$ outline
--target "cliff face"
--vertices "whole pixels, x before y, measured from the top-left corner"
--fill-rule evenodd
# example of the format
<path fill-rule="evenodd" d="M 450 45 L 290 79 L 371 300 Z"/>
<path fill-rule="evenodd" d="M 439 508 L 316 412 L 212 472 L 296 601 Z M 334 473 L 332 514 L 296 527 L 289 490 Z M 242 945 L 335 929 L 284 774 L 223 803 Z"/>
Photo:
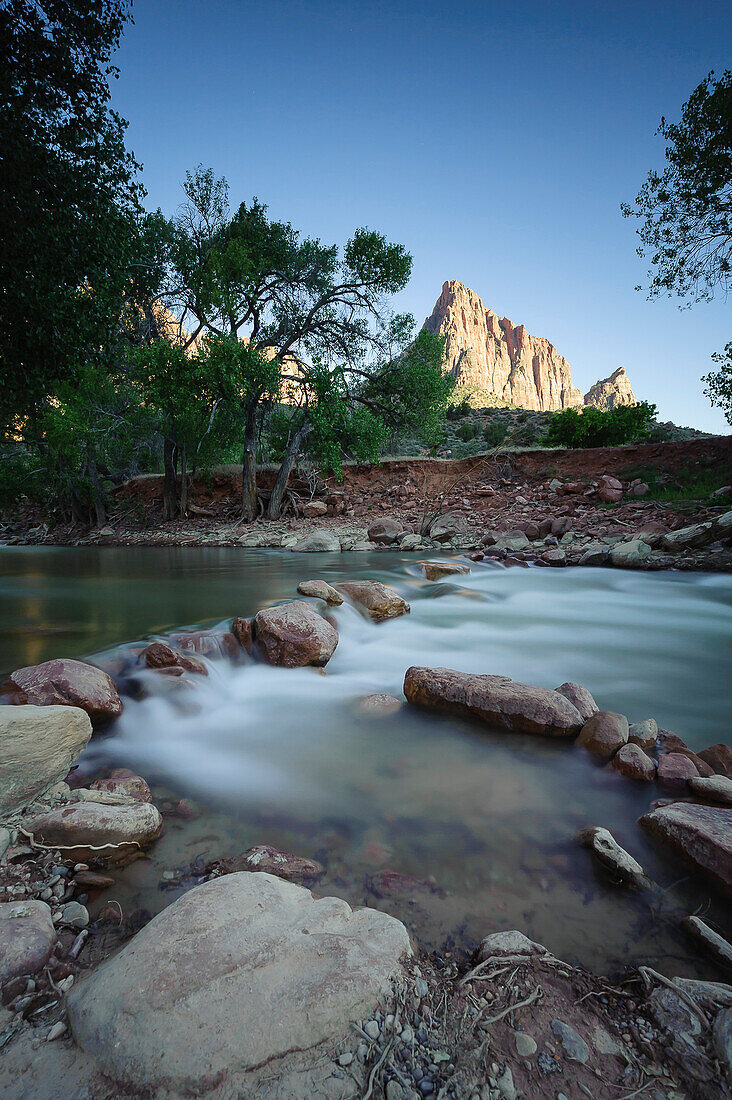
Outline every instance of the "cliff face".
<path fill-rule="evenodd" d="M 612 408 L 621 405 L 633 405 L 637 402 L 624 367 L 621 366 L 606 379 L 598 381 L 589 390 L 584 399 L 586 405 L 591 405 L 604 409 Z"/>
<path fill-rule="evenodd" d="M 516 325 L 487 308 L 477 294 L 455 279 L 444 283 L 441 294 L 431 314 L 423 324 L 426 330 L 446 336 L 446 368 L 459 383 L 483 390 L 488 405 L 493 399 L 536 411 L 555 411 L 587 403 L 583 393 L 573 385 L 569 363 L 547 339 L 530 335 L 524 325 Z M 635 402 L 624 371 L 622 367 L 609 379 L 597 383 L 588 396 L 593 395 L 592 403 L 602 407 Z M 621 372 L 631 400 L 625 400 L 615 382 Z"/>

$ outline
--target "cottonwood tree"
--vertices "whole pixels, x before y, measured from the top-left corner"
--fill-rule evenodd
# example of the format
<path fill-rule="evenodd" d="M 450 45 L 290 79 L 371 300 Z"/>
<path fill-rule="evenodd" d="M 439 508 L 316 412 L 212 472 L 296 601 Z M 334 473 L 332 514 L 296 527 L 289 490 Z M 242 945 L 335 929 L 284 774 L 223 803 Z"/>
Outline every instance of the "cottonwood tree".
<path fill-rule="evenodd" d="M 732 341 L 726 345 L 723 352 L 713 353 L 712 359 L 720 365 L 718 370 L 711 372 L 702 379 L 706 384 L 704 392 L 712 404 L 721 408 L 728 422 L 732 425 Z"/>
<path fill-rule="evenodd" d="M 381 233 L 359 228 L 342 249 L 302 236 L 288 223 L 269 219 L 266 207 L 256 199 L 230 213 L 227 183 L 200 166 L 185 181 L 186 202 L 175 220 L 173 245 L 167 283 L 158 298 L 180 319 L 182 347 L 189 348 L 208 335 L 244 340 L 258 358 L 249 361 L 247 381 L 239 390 L 242 451 L 242 516 L 249 521 L 258 516 L 256 485 L 256 429 L 258 409 L 272 388 L 270 373 L 262 365 L 276 358 L 279 370 L 289 373 L 295 385 L 307 386 L 307 364 L 319 360 L 355 366 L 379 346 L 386 298 L 404 288 L 411 273 L 412 258 L 401 245 L 389 243 Z"/>

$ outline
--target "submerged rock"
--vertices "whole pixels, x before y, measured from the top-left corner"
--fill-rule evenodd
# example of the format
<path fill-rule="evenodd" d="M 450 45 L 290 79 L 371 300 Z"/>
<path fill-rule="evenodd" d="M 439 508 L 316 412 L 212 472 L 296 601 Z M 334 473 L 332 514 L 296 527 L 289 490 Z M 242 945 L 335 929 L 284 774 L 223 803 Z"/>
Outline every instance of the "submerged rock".
<path fill-rule="evenodd" d="M 152 795 L 148 784 L 142 777 L 132 774 L 115 775 L 114 773 L 107 778 L 93 781 L 89 786 L 92 791 L 104 792 L 112 794 L 122 795 L 129 799 L 141 802 L 152 803 Z"/>
<path fill-rule="evenodd" d="M 627 743 L 629 730 L 627 718 L 623 715 L 615 712 L 602 711 L 592 716 L 584 725 L 577 739 L 577 745 L 586 748 L 592 755 L 601 760 L 606 761 L 610 760 L 621 746 Z"/>
<path fill-rule="evenodd" d="M 303 595 L 321 599 L 330 605 L 336 606 L 341 605 L 344 601 L 340 593 L 332 586 L 323 580 L 317 579 L 305 580 L 298 582 L 297 591 Z"/>
<path fill-rule="evenodd" d="M 470 567 L 459 563 L 428 561 L 420 563 L 427 579 L 433 581 L 437 580 L 445 576 L 470 574 Z"/>
<path fill-rule="evenodd" d="M 177 666 L 193 674 L 208 675 L 208 670 L 203 661 L 196 657 L 177 652 L 163 642 L 155 642 L 150 644 L 140 657 L 148 668 L 155 669 L 165 669 Z"/>
<path fill-rule="evenodd" d="M 37 665 L 28 666 L 15 670 L 5 682 L 0 690 L 14 704 L 43 706 L 56 705 L 75 707 L 85 710 L 93 723 L 98 724 L 117 718 L 122 711 L 122 703 L 113 680 L 105 671 L 85 662 L 60 657 Z"/>
<path fill-rule="evenodd" d="M 304 601 L 293 601 L 280 606 L 261 610 L 255 617 L 253 623 L 253 635 L 259 653 L 268 664 L 290 668 L 309 666 L 321 667 L 327 664 L 338 644 L 338 633 L 331 624 Z"/>
<path fill-rule="evenodd" d="M 650 811 L 640 818 L 640 824 L 650 832 L 672 847 L 727 890 L 732 890 L 732 809 L 677 802 Z"/>
<path fill-rule="evenodd" d="M 369 716 L 375 716 L 392 714 L 397 712 L 403 708 L 404 702 L 395 696 L 385 693 L 380 693 L 363 697 L 358 703 L 358 709 L 360 713 Z"/>
<path fill-rule="evenodd" d="M 35 838 L 47 846 L 70 851 L 75 859 L 98 858 L 119 861 L 150 845 L 159 835 L 162 825 L 162 818 L 156 807 L 146 802 L 130 802 L 125 805 L 108 805 L 96 802 L 82 801 L 57 808 L 31 818 L 24 826 Z"/>
<path fill-rule="evenodd" d="M 57 939 L 50 908 L 44 901 L 29 900 L 4 903 L 0 903 L 0 985 L 18 976 L 31 974 L 41 969 L 49 959 Z"/>
<path fill-rule="evenodd" d="M 643 868 L 628 852 L 619 845 L 609 830 L 603 827 L 595 826 L 583 830 L 579 835 L 580 844 L 592 851 L 599 863 L 609 870 L 621 881 L 637 886 L 647 885 L 648 880 Z"/>
<path fill-rule="evenodd" d="M 414 666 L 407 670 L 404 683 L 404 693 L 409 703 L 427 709 L 473 718 L 498 729 L 551 736 L 573 736 L 582 728 L 582 718 L 576 707 L 562 694 L 553 690 L 515 682 L 507 677 L 469 674 L 443 668 L 426 668 Z"/>
<path fill-rule="evenodd" d="M 358 581 L 338 584 L 338 590 L 346 595 L 350 600 L 364 608 L 372 619 L 379 622 L 410 613 L 410 605 L 393 589 L 379 582 L 371 581 Z"/>
<path fill-rule="evenodd" d="M 82 709 L 68 706 L 2 705 L 0 709 L 0 814 L 4 814 L 21 808 L 64 779 L 75 761 L 87 744 L 92 734 L 90 718 Z"/>
<path fill-rule="evenodd" d="M 232 632 L 219 630 L 201 630 L 181 632 L 170 635 L 169 641 L 172 646 L 186 653 L 195 653 L 213 660 L 224 658 L 236 660 L 240 652 L 240 644 Z"/>
<path fill-rule="evenodd" d="M 216 878 L 184 894 L 143 928 L 127 946 L 77 983 L 67 998 L 69 1020 L 78 1045 L 96 1056 L 103 1071 L 156 1094 L 166 1089 L 198 1096 L 212 1089 L 256 1096 L 258 1076 L 280 1073 L 289 1054 L 301 1068 L 318 1056 L 315 1048 L 326 1041 L 333 1047 L 352 1035 L 351 1023 L 370 1016 L 399 973 L 401 959 L 412 952 L 407 931 L 397 919 L 371 909 L 352 910 L 345 901 L 331 897 L 316 899 L 306 890 L 270 875 L 242 873 Z"/>
<path fill-rule="evenodd" d="M 236 856 L 223 858 L 213 863 L 213 869 L 222 874 L 230 874 L 243 871 L 269 873 L 290 882 L 305 882 L 317 880 L 324 874 L 324 867 L 316 861 L 281 851 L 269 845 L 258 845 Z"/>

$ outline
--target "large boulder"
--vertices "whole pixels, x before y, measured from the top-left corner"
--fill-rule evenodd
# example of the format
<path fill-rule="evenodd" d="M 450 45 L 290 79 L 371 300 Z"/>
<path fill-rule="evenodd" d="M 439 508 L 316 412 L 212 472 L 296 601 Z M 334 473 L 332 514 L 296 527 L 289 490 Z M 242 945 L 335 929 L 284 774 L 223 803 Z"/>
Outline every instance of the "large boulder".
<path fill-rule="evenodd" d="M 331 530 L 317 530 L 308 534 L 301 538 L 290 548 L 292 552 L 341 552 L 341 544 L 337 536 Z"/>
<path fill-rule="evenodd" d="M 635 539 L 615 545 L 611 550 L 610 555 L 611 561 L 614 566 L 624 568 L 634 568 L 648 561 L 651 556 L 651 547 L 643 541 L 638 539 Z"/>
<path fill-rule="evenodd" d="M 655 719 L 650 718 L 629 725 L 629 734 L 628 739 L 630 743 L 636 745 L 645 750 L 653 748 L 658 740 L 658 726 Z"/>
<path fill-rule="evenodd" d="M 592 755 L 601 760 L 606 761 L 610 760 L 621 746 L 627 743 L 629 728 L 627 719 L 624 715 L 614 712 L 606 712 L 602 711 L 592 716 L 584 725 L 577 740 L 577 744 L 587 749 Z"/>
<path fill-rule="evenodd" d="M 79 981 L 67 997 L 69 1022 L 78 1045 L 98 1058 L 102 1070 L 156 1096 L 168 1090 L 187 1095 L 222 1094 L 255 1096 L 259 1076 L 270 1077 L 295 1060 L 304 1067 L 321 1044 L 335 1045 L 352 1036 L 351 1024 L 370 1015 L 400 971 L 400 960 L 411 953 L 405 926 L 387 914 L 366 908 L 353 911 L 346 902 L 334 897 L 314 898 L 307 890 L 270 875 L 244 872 L 215 878 L 183 895 L 156 917 L 118 953 Z"/>
<path fill-rule="evenodd" d="M 43 706 L 56 705 L 78 707 L 85 711 L 95 724 L 106 722 L 119 716 L 122 711 L 122 703 L 112 678 L 104 671 L 85 662 L 66 658 L 58 658 L 36 665 L 24 667 L 13 671 L 0 690 L 10 703 Z"/>
<path fill-rule="evenodd" d="M 47 811 L 23 823 L 24 827 L 38 841 L 49 847 L 69 851 L 75 860 L 85 860 L 89 858 L 123 861 L 151 844 L 159 835 L 162 825 L 162 818 L 156 807 L 150 803 L 130 800 L 127 804 L 109 804 L 85 800 Z"/>
<path fill-rule="evenodd" d="M 50 908 L 45 902 L 36 900 L 0 903 L 0 985 L 22 975 L 30 975 L 41 969 L 49 959 L 57 939 Z"/>
<path fill-rule="evenodd" d="M 428 534 L 430 538 L 441 543 L 448 542 L 458 536 L 466 534 L 468 530 L 468 524 L 465 515 L 459 512 L 450 512 L 436 517 L 430 522 Z"/>
<path fill-rule="evenodd" d="M 404 534 L 404 524 L 400 521 L 390 517 L 385 517 L 375 521 L 368 529 L 368 539 L 378 545 L 391 545 L 399 541 L 400 537 Z"/>
<path fill-rule="evenodd" d="M 253 620 L 253 634 L 259 653 L 268 664 L 290 668 L 308 666 L 322 667 L 329 661 L 338 644 L 338 632 L 305 601 L 293 601 L 287 604 L 259 611 Z"/>
<path fill-rule="evenodd" d="M 683 802 L 677 802 L 650 811 L 640 818 L 640 824 L 680 853 L 727 890 L 732 890 L 732 809 L 713 807 Z"/>
<path fill-rule="evenodd" d="M 708 801 L 717 802 L 725 805 L 732 806 L 732 780 L 722 775 L 714 775 L 710 777 L 691 777 L 688 782 L 688 786 L 696 796 Z"/>
<path fill-rule="evenodd" d="M 712 768 L 714 773 L 726 776 L 728 778 L 732 778 L 732 746 L 721 743 L 709 747 L 699 752 L 698 756 L 703 760 Z"/>
<path fill-rule="evenodd" d="M 684 793 L 689 779 L 699 775 L 698 771 L 693 762 L 683 753 L 672 752 L 661 754 L 658 759 L 658 784 L 662 789 L 676 793 Z"/>
<path fill-rule="evenodd" d="M 612 768 L 625 777 L 641 782 L 652 782 L 656 772 L 656 763 L 637 744 L 629 743 L 622 746 L 616 753 L 611 762 Z"/>
<path fill-rule="evenodd" d="M 89 741 L 92 731 L 89 716 L 82 709 L 68 706 L 2 705 L 0 709 L 0 815 L 19 809 L 65 778 L 74 762 Z"/>
<path fill-rule="evenodd" d="M 318 579 L 300 581 L 296 589 L 300 594 L 311 597 L 321 599 L 330 605 L 336 606 L 340 605 L 344 602 L 343 597 L 335 588 L 323 580 Z"/>
<path fill-rule="evenodd" d="M 404 693 L 409 703 L 430 710 L 476 719 L 494 728 L 551 736 L 575 736 L 581 728 L 583 721 L 578 709 L 563 695 L 556 691 L 515 682 L 504 676 L 470 674 L 443 668 L 428 668 L 413 666 L 407 670 L 404 683 Z"/>
<path fill-rule="evenodd" d="M 574 682 L 566 682 L 556 688 L 557 692 L 565 696 L 576 708 L 585 722 L 599 712 L 599 708 L 592 694 L 583 686 Z"/>
<path fill-rule="evenodd" d="M 371 618 L 379 622 L 410 613 L 410 605 L 393 589 L 379 582 L 371 581 L 344 582 L 337 586 L 339 591 L 343 593 L 352 601 L 365 609 Z"/>

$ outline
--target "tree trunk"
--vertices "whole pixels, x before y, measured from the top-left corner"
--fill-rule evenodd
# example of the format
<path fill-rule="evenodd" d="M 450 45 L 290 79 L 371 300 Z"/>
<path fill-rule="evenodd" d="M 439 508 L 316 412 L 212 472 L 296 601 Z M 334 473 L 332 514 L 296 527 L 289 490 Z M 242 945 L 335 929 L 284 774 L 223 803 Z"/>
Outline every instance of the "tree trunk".
<path fill-rule="evenodd" d="M 95 514 L 96 526 L 101 528 L 106 522 L 106 509 L 104 501 L 104 496 L 100 480 L 96 461 L 91 452 L 91 448 L 87 446 L 87 472 L 92 489 L 92 501 Z"/>
<path fill-rule="evenodd" d="M 268 507 L 267 515 L 269 519 L 276 519 L 280 516 L 289 478 L 303 442 L 312 429 L 310 424 L 304 423 L 293 435 L 290 440 L 272 491 Z"/>
<path fill-rule="evenodd" d="M 250 401 L 245 407 L 245 426 L 242 465 L 242 518 L 247 522 L 252 522 L 258 518 L 258 505 L 256 489 L 256 423 L 257 401 Z"/>
<path fill-rule="evenodd" d="M 176 474 L 175 449 L 172 440 L 166 437 L 164 441 L 164 520 L 170 520 L 175 517 L 176 509 Z"/>
<path fill-rule="evenodd" d="M 187 458 L 185 445 L 180 448 L 181 462 L 181 478 L 180 501 L 180 518 L 185 519 L 187 508 L 187 495 L 188 491 L 187 478 Z"/>

